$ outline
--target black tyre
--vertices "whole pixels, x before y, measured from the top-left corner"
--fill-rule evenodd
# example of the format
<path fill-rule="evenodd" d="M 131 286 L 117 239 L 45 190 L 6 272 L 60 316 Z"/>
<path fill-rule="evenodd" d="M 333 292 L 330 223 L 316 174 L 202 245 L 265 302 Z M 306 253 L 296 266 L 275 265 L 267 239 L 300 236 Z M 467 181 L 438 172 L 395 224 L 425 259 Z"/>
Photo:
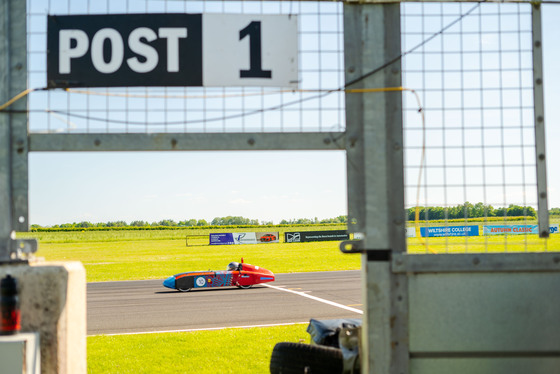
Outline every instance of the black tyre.
<path fill-rule="evenodd" d="M 336 348 L 305 344 L 285 342 L 276 343 L 272 353 L 270 365 L 270 374 L 340 374 L 343 370 L 343 358 L 341 350 Z"/>
<path fill-rule="evenodd" d="M 192 289 L 190 288 L 177 288 L 178 291 L 183 292 L 188 292 Z"/>
<path fill-rule="evenodd" d="M 251 288 L 253 285 L 237 285 L 238 288 L 247 289 Z"/>

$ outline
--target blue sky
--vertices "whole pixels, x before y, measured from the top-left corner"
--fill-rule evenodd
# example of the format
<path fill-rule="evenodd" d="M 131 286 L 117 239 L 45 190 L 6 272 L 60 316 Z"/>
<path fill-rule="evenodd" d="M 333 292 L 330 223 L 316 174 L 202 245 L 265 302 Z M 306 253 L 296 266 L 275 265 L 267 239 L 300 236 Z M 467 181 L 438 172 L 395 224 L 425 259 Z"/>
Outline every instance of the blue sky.
<path fill-rule="evenodd" d="M 134 153 L 30 153 L 30 224 L 49 225 L 87 220 L 93 222 L 145 220 L 150 222 L 165 219 L 183 220 L 193 218 L 210 220 L 215 217 L 233 215 L 278 223 L 281 219 L 300 218 L 329 218 L 347 213 L 346 196 L 346 169 L 344 152 L 164 152 Z M 557 67 L 560 56 L 558 45 L 560 38 L 560 5 L 543 5 L 543 35 L 545 79 L 545 103 L 548 163 L 549 207 L 560 207 L 560 169 L 555 165 L 560 156 L 560 104 L 560 72 Z"/>
<path fill-rule="evenodd" d="M 91 221 L 95 222 L 145 220 L 151 222 L 166 219 L 183 220 L 192 218 L 211 220 L 216 217 L 230 216 L 243 216 L 248 218 L 278 222 L 282 219 L 309 217 L 326 218 L 346 214 L 345 156 L 343 152 L 152 152 L 148 153 L 39 153 L 30 155 L 30 222 L 45 225 L 69 222 Z"/>

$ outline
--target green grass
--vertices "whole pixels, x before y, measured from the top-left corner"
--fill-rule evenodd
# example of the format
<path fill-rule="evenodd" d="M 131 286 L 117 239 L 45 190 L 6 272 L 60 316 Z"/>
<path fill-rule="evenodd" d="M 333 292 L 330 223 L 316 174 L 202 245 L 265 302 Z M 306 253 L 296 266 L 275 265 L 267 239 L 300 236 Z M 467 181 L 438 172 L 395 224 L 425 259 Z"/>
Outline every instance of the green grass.
<path fill-rule="evenodd" d="M 73 232 L 46 232 L 20 234 L 20 236 L 33 237 L 39 239 L 39 249 L 36 255 L 50 261 L 80 261 L 85 265 L 88 282 L 151 279 L 162 279 L 181 272 L 197 270 L 224 270 L 230 261 L 239 261 L 243 257 L 246 262 L 269 269 L 278 273 L 360 269 L 359 255 L 344 255 L 338 249 L 339 242 L 284 243 L 272 243 L 248 245 L 208 245 L 208 238 L 195 238 L 188 241 L 197 245 L 186 245 L 185 235 L 188 230 L 162 230 L 160 231 L 95 231 Z M 210 232 L 217 232 L 213 230 L 201 230 L 194 233 L 189 229 L 189 234 L 206 235 Z M 324 228 L 313 228 L 319 230 Z"/>
<path fill-rule="evenodd" d="M 539 238 L 535 233 L 531 235 L 507 235 L 468 237 L 442 237 L 420 238 L 408 238 L 408 252 L 416 254 L 427 253 L 482 253 L 486 252 L 493 253 L 506 252 L 510 253 L 521 252 L 535 252 L 560 251 L 560 234 L 553 235 L 547 240 Z"/>
<path fill-rule="evenodd" d="M 306 324 L 273 327 L 240 329 L 236 328 L 213 331 L 202 331 L 179 333 L 168 333 L 110 336 L 96 336 L 88 337 L 88 374 L 120 373 L 174 373 L 269 373 L 270 356 L 275 344 L 282 341 L 295 342 L 303 341 L 309 344 L 309 336 L 306 332 Z"/>
<path fill-rule="evenodd" d="M 174 274 L 191 270 L 223 270 L 230 261 L 239 261 L 242 256 L 246 262 L 264 267 L 278 273 L 360 269 L 360 256 L 343 254 L 338 249 L 339 242 L 281 243 L 272 243 L 249 245 L 208 245 L 208 237 L 191 237 L 186 245 L 185 237 L 187 230 L 131 231 L 115 231 L 54 232 L 28 233 L 20 236 L 35 237 L 39 239 L 39 250 L 36 255 L 51 261 L 81 261 L 85 266 L 88 281 L 136 280 L 145 279 L 162 279 Z M 524 235 L 465 237 L 408 238 L 408 252 L 413 253 L 527 252 L 550 251 L 560 251 L 560 234 L 554 234 L 547 240 L 540 239 L 537 235 Z M 189 235 L 207 235 L 211 230 L 189 230 Z M 287 231 L 298 230 L 294 228 L 281 228 Z"/>
<path fill-rule="evenodd" d="M 81 261 L 86 268 L 87 282 L 98 281 L 153 279 L 161 279 L 181 272 L 197 270 L 224 270 L 230 261 L 239 261 L 243 257 L 246 262 L 269 269 L 276 273 L 360 269 L 359 256 L 345 255 L 338 250 L 338 242 L 294 243 L 287 244 L 277 243 L 248 245 L 194 246 L 186 246 L 184 240 L 136 240 L 134 241 L 99 242 L 53 243 L 40 243 L 37 255 L 51 261 Z"/>

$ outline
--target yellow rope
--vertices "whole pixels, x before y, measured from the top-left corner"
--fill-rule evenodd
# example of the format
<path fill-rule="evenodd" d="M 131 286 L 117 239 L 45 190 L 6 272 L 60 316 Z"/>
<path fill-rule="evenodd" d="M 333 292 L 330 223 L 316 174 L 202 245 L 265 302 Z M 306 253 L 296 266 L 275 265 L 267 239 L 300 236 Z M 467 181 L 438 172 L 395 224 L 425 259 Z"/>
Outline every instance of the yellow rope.
<path fill-rule="evenodd" d="M 26 89 L 9 100 L 5 103 L 1 105 L 0 106 L 0 111 L 2 111 L 11 105 L 15 102 L 19 100 L 29 94 L 31 92 L 36 90 L 34 89 Z"/>

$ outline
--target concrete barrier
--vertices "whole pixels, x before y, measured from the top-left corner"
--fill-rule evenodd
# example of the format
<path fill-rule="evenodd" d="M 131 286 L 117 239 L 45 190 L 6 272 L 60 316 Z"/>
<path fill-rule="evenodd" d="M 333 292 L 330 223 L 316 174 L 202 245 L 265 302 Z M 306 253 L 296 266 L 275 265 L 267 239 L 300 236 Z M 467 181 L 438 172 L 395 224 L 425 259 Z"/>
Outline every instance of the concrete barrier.
<path fill-rule="evenodd" d="M 24 264 L 6 264 L 0 265 L 0 279 L 9 274 L 17 279 L 20 291 L 21 313 L 21 332 L 36 332 L 40 333 L 41 373 L 74 374 L 86 374 L 87 365 L 86 356 L 86 289 L 85 270 L 81 262 L 66 262 L 62 263 L 42 262 L 37 262 L 30 265 Z"/>

